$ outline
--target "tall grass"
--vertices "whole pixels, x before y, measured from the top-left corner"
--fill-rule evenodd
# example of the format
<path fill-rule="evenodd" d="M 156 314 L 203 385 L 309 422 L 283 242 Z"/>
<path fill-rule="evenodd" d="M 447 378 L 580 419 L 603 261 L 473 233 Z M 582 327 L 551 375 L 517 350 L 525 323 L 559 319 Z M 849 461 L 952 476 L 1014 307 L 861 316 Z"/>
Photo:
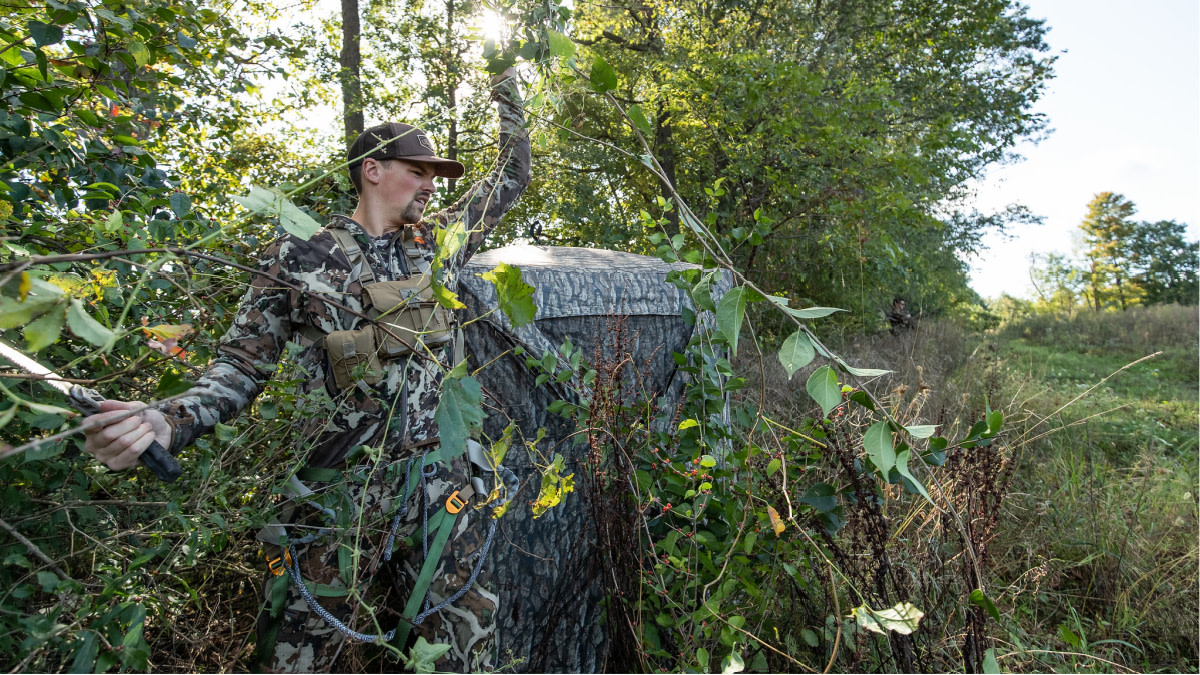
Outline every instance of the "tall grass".
<path fill-rule="evenodd" d="M 1003 461 L 1011 463 L 1011 483 L 992 482 L 1005 488 L 996 525 L 986 541 L 986 571 L 1001 621 L 989 622 L 987 631 L 1002 669 L 1020 672 L 1196 672 L 1199 666 L 1198 596 L 1197 419 L 1198 326 L 1196 307 L 1164 306 L 1070 316 L 1033 315 L 986 334 L 972 333 L 947 321 L 926 323 L 914 331 L 847 339 L 839 348 L 854 365 L 891 368 L 894 372 L 871 384 L 900 421 L 943 425 L 937 433 L 951 435 L 989 408 L 1004 411 L 1006 434 Z M 961 581 L 931 574 L 920 562 L 937 559 L 937 539 L 899 531 L 888 542 L 889 555 L 915 579 L 913 603 L 928 610 L 947 611 L 942 599 Z M 804 390 L 807 371 L 789 380 L 778 364 L 767 364 L 760 373 L 775 414 L 790 420 L 813 414 Z M 943 657 L 925 662 L 941 670 L 962 662 L 962 645 L 947 638 Z M 931 630 L 948 617 L 931 617 Z"/>

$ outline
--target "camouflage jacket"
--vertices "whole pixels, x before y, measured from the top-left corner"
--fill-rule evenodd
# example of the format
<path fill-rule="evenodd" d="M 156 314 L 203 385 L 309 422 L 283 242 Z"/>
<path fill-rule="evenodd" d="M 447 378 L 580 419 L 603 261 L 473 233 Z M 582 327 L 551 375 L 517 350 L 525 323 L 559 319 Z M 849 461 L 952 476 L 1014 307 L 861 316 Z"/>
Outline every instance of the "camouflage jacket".
<path fill-rule="evenodd" d="M 263 254 L 253 278 L 232 324 L 219 346 L 218 356 L 187 395 L 168 404 L 163 410 L 175 431 L 171 449 L 175 454 L 219 423 L 233 419 L 261 393 L 290 340 L 302 347 L 293 360 L 310 378 L 300 393 L 332 396 L 336 413 L 311 416 L 304 429 L 310 467 L 337 467 L 351 450 L 361 445 L 387 448 L 390 453 L 433 443 L 439 437 L 434 415 L 439 399 L 443 368 L 450 366 L 450 345 L 432 349 L 440 364 L 419 356 L 390 361 L 378 385 L 338 392 L 333 385 L 322 338 L 332 331 L 358 329 L 368 321 L 323 302 L 327 297 L 363 314 L 359 276 L 328 230 L 341 227 L 353 234 L 378 281 L 402 278 L 411 263 L 405 256 L 403 231 L 372 239 L 356 221 L 337 215 L 308 241 L 289 235 L 276 240 Z M 411 239 L 426 264 L 433 264 L 438 230 L 462 222 L 469 234 L 459 251 L 442 265 L 441 282 L 453 292 L 462 268 L 530 183 L 530 145 L 516 85 L 508 83 L 499 86 L 493 95 L 499 102 L 499 156 L 492 172 L 448 208 L 428 216 L 411 229 Z M 305 291 L 280 285 L 276 279 Z"/>

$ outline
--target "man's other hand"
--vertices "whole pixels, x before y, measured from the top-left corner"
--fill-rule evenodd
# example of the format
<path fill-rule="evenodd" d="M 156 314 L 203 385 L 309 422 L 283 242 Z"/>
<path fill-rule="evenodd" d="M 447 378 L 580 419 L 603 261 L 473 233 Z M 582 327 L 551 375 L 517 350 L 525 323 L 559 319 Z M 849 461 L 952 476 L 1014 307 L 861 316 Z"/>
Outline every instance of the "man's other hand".
<path fill-rule="evenodd" d="M 86 440 L 83 448 L 113 471 L 122 471 L 135 465 L 144 451 L 156 440 L 165 448 L 169 448 L 172 438 L 172 429 L 163 414 L 155 409 L 147 408 L 136 414 L 121 418 L 124 411 L 145 407 L 144 403 L 107 400 L 100 404 L 101 412 L 88 417 L 84 422 Z"/>

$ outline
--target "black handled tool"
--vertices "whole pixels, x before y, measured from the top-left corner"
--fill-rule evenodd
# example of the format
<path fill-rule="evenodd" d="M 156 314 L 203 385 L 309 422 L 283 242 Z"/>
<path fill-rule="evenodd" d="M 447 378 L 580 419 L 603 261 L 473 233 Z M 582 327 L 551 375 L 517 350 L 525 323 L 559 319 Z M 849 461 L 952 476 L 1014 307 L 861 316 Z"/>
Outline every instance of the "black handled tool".
<path fill-rule="evenodd" d="M 42 376 L 42 381 L 63 393 L 67 396 L 76 410 L 85 415 L 90 415 L 100 412 L 99 404 L 106 399 L 94 390 L 65 382 L 59 376 L 37 362 L 5 344 L 0 343 L 0 355 L 27 373 Z M 182 473 L 182 469 L 177 460 L 155 440 L 140 456 L 141 461 L 160 479 L 166 481 L 175 481 Z"/>

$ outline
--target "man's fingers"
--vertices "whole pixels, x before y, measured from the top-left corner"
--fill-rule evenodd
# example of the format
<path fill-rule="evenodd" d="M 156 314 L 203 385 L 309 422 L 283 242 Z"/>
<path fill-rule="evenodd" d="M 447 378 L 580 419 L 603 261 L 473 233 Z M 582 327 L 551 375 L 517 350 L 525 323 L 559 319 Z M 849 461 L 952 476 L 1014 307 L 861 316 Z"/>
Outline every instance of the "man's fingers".
<path fill-rule="evenodd" d="M 104 447 L 112 444 L 130 432 L 143 424 L 141 418 L 135 415 L 106 425 L 93 431 L 94 436 L 98 447 Z"/>
<path fill-rule="evenodd" d="M 141 455 L 151 444 L 155 440 L 155 436 L 149 424 L 143 424 L 122 438 L 122 442 L 128 442 L 128 447 L 121 453 L 107 463 L 110 469 L 119 471 L 130 468 L 138 462 Z"/>

